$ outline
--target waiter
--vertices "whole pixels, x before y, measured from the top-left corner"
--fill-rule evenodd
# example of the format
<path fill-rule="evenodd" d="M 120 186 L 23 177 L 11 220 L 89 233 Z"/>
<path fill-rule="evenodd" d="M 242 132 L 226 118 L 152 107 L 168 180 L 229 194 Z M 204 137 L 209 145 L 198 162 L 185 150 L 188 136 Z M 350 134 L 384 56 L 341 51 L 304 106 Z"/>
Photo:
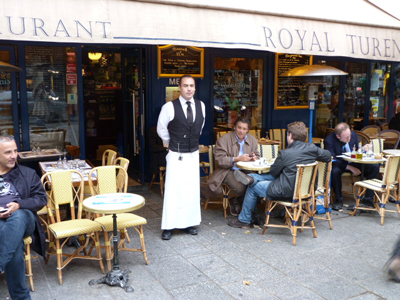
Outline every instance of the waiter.
<path fill-rule="evenodd" d="M 167 162 L 165 190 L 161 229 L 163 230 L 161 239 L 170 240 L 174 229 L 182 229 L 187 233 L 195 236 L 198 232 L 195 226 L 199 225 L 201 221 L 200 202 L 199 144 L 199 138 L 203 128 L 205 119 L 205 107 L 204 103 L 193 98 L 195 91 L 195 81 L 193 77 L 189 75 L 185 75 L 180 78 L 179 89 L 181 94 L 179 98 L 163 105 L 158 121 L 157 128 L 157 133 L 168 147 L 169 151 L 166 158 Z"/>

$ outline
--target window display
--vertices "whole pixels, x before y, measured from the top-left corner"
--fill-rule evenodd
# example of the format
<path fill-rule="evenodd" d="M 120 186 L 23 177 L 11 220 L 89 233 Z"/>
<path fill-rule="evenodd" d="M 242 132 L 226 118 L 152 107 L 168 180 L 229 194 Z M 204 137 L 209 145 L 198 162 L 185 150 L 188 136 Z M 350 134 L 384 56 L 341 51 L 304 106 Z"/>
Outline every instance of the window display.
<path fill-rule="evenodd" d="M 217 57 L 214 62 L 214 125 L 218 128 L 227 130 L 231 128 L 238 116 L 243 116 L 248 117 L 251 121 L 252 128 L 262 129 L 262 106 L 263 84 L 264 77 L 263 72 L 263 59 L 231 58 L 223 58 Z"/>

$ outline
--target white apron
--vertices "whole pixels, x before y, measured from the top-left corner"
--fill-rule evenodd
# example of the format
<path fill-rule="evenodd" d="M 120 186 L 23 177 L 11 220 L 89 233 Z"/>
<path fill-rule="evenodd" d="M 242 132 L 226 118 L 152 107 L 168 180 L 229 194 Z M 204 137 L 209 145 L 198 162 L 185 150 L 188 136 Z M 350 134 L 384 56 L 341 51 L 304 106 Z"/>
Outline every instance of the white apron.
<path fill-rule="evenodd" d="M 166 173 L 164 199 L 162 219 L 161 230 L 180 228 L 185 228 L 199 225 L 201 221 L 200 196 L 200 181 L 199 158 L 199 150 L 192 153 L 178 153 L 170 150 L 166 157 Z M 182 155 L 182 160 L 178 160 L 180 155 Z"/>

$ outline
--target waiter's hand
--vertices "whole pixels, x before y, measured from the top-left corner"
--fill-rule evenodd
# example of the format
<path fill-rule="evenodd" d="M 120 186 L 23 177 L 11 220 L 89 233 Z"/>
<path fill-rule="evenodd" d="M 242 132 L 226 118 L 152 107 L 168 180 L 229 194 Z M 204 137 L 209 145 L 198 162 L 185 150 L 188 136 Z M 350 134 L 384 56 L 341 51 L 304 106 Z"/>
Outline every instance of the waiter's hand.
<path fill-rule="evenodd" d="M 346 170 L 348 170 L 352 172 L 353 174 L 353 175 L 357 176 L 361 174 L 361 171 L 357 168 L 351 165 L 347 165 Z"/>

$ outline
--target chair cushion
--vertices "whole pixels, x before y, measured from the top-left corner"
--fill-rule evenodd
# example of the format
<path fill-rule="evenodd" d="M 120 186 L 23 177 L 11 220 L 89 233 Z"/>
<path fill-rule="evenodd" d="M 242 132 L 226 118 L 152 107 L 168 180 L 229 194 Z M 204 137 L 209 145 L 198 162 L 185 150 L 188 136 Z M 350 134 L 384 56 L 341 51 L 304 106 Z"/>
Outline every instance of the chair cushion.
<path fill-rule="evenodd" d="M 143 225 L 147 224 L 147 220 L 144 218 L 134 214 L 128 213 L 120 213 L 122 214 L 117 214 L 117 228 L 120 229 L 126 228 Z M 95 219 L 96 223 L 97 222 L 103 226 L 105 231 L 112 231 L 113 229 L 113 220 L 112 215 L 108 215 L 106 216 L 100 217 Z"/>
<path fill-rule="evenodd" d="M 355 186 L 359 186 L 370 189 L 376 191 L 383 192 L 387 189 L 381 185 L 383 185 L 383 183 L 381 180 L 375 179 L 371 179 L 369 180 L 359 181 L 354 184 Z M 396 188 L 394 185 L 389 186 L 389 188 L 390 190 Z"/>
<path fill-rule="evenodd" d="M 87 219 L 78 219 L 76 220 L 70 220 L 56 223 L 49 225 L 49 228 L 56 238 L 58 239 L 72 236 L 85 234 L 103 230 L 100 224 L 91 220 Z"/>

